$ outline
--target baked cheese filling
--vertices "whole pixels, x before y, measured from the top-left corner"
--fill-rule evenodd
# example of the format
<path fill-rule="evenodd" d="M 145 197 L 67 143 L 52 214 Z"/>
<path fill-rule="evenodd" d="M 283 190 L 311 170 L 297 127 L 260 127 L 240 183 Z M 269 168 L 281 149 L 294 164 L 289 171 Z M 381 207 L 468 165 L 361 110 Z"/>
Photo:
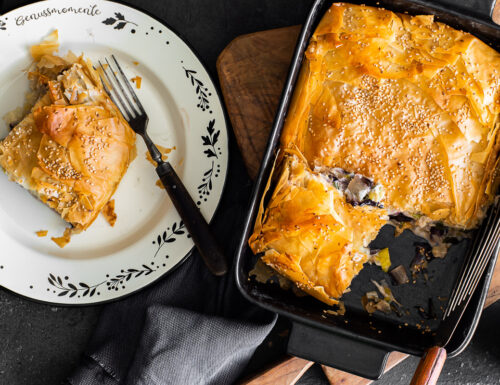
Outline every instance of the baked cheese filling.
<path fill-rule="evenodd" d="M 334 3 L 321 20 L 309 43 L 281 137 L 281 177 L 267 206 L 262 207 L 249 243 L 254 253 L 263 253 L 262 260 L 323 302 L 330 303 L 339 298 L 362 267 L 356 255 L 366 255 L 366 247 L 385 223 L 396 224 L 399 231 L 409 228 L 416 234 L 428 240 L 436 257 L 443 257 L 452 241 L 480 224 L 497 191 L 500 142 L 498 135 L 500 124 L 500 54 L 474 36 L 434 21 L 433 16 L 411 16 L 369 6 Z M 325 192 L 319 194 L 320 179 Z"/>

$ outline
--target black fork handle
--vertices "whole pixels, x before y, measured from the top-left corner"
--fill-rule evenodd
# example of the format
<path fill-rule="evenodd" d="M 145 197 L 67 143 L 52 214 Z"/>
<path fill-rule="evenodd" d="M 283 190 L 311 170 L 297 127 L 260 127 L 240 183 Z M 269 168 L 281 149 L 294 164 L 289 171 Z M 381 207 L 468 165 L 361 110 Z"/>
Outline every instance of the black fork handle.
<path fill-rule="evenodd" d="M 221 251 L 211 231 L 207 222 L 204 218 L 182 182 L 169 162 L 161 162 L 155 170 L 168 193 L 174 205 L 181 217 L 205 263 L 209 269 L 214 275 L 219 276 L 224 275 L 227 271 L 227 263 L 224 255 Z"/>

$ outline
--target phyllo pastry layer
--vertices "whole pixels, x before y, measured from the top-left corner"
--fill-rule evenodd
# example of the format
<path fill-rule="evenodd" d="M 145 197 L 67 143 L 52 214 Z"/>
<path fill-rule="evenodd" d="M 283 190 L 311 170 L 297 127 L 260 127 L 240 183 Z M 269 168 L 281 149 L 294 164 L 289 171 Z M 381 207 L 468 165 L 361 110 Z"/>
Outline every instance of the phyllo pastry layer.
<path fill-rule="evenodd" d="M 283 161 L 281 174 L 266 209 L 261 205 L 257 218 L 254 232 L 249 241 L 250 246 L 255 254 L 263 253 L 262 260 L 280 273 L 292 280 L 303 290 L 315 297 L 329 304 L 334 304 L 350 284 L 354 276 L 358 274 L 371 254 L 366 247 L 376 236 L 380 229 L 388 220 L 386 210 L 368 205 L 354 206 L 347 202 L 344 193 L 335 187 L 325 174 L 312 172 L 299 155 L 287 155 Z"/>
<path fill-rule="evenodd" d="M 12 180 L 20 184 L 43 202 L 56 211 L 78 231 L 88 228 L 112 196 L 135 154 L 135 134 L 105 92 L 98 75 L 90 62 L 72 55 L 62 58 L 51 53 L 58 45 L 46 49 L 48 53 L 44 51 L 44 43 L 34 48 L 36 61 L 28 73 L 35 89 L 41 96 L 29 113 L 16 125 L 5 139 L 0 142 L 0 165 Z"/>
<path fill-rule="evenodd" d="M 335 3 L 328 11 L 318 26 L 310 42 L 282 137 L 282 145 L 286 148 L 297 146 L 312 166 L 339 167 L 368 177 L 383 185 L 386 192 L 383 203 L 385 207 L 411 214 L 424 215 L 450 226 L 468 229 L 476 226 L 496 191 L 495 174 L 498 163 L 499 146 L 498 135 L 500 104 L 500 54 L 473 36 L 434 21 L 432 16 L 410 16 L 372 7 Z"/>

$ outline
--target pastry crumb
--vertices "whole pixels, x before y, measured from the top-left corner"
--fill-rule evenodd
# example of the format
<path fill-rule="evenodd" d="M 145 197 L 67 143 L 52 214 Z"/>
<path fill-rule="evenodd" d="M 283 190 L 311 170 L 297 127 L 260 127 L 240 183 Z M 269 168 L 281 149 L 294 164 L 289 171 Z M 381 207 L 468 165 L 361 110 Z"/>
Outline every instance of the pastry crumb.
<path fill-rule="evenodd" d="M 175 146 L 171 148 L 164 147 L 160 145 L 156 145 L 156 146 L 162 155 L 162 160 L 165 161 L 168 159 L 168 154 L 172 152 L 173 150 L 177 150 Z M 156 167 L 157 165 L 155 161 L 152 158 L 148 150 L 145 154 L 147 160 Z"/>
<path fill-rule="evenodd" d="M 40 230 L 36 232 L 36 235 L 39 237 L 43 237 L 47 236 L 48 232 L 48 230 Z"/>
<path fill-rule="evenodd" d="M 155 184 L 161 189 L 165 189 L 164 185 L 163 184 L 160 179 L 158 179 Z"/>
<path fill-rule="evenodd" d="M 140 62 L 136 61 L 131 62 L 136 66 L 140 65 L 139 64 L 139 63 Z"/>
<path fill-rule="evenodd" d="M 136 84 L 136 88 L 139 89 L 141 88 L 142 78 L 139 76 L 135 76 L 137 77 L 131 78 L 131 81 L 135 83 Z"/>
<path fill-rule="evenodd" d="M 115 212 L 115 200 L 113 199 L 106 204 L 101 212 L 103 216 L 110 226 L 113 227 L 115 224 L 117 219 L 117 215 Z"/>
<path fill-rule="evenodd" d="M 63 248 L 70 242 L 72 233 L 74 229 L 72 228 L 66 228 L 62 236 L 60 237 L 52 237 L 51 240 L 57 244 L 60 248 Z"/>

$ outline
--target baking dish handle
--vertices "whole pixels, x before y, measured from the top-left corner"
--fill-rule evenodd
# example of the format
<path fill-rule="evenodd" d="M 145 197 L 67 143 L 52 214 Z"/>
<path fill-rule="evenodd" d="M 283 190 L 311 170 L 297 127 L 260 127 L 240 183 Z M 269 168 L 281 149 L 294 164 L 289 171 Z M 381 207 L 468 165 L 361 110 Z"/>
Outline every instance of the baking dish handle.
<path fill-rule="evenodd" d="M 289 339 L 287 349 L 289 354 L 296 356 L 360 376 L 371 379 L 378 379 L 384 370 L 389 352 L 385 350 L 356 339 L 338 334 L 333 334 L 322 329 L 316 328 L 300 323 L 294 322 L 292 328 Z"/>
<path fill-rule="evenodd" d="M 419 0 L 415 2 L 432 6 L 436 6 L 439 8 L 446 10 L 452 10 L 466 16 L 471 15 L 478 17 L 482 19 L 490 21 L 492 20 L 493 12 L 497 0 L 464 0 L 457 2 L 457 0 Z"/>

